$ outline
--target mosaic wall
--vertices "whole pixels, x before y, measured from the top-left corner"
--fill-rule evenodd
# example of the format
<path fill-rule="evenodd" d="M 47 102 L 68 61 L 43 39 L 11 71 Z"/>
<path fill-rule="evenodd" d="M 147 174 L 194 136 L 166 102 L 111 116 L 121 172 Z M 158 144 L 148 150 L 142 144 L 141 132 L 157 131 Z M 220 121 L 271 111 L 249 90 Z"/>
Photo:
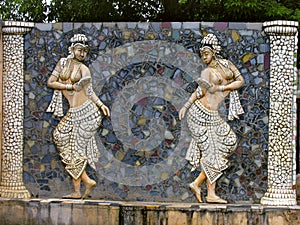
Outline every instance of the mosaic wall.
<path fill-rule="evenodd" d="M 245 79 L 245 86 L 238 91 L 245 114 L 240 116 L 240 120 L 228 121 L 238 137 L 239 142 L 236 150 L 230 157 L 229 167 L 218 181 L 217 190 L 221 197 L 231 202 L 239 203 L 243 202 L 258 203 L 267 189 L 267 163 L 269 96 L 269 57 L 270 51 L 269 40 L 262 30 L 262 24 L 258 23 L 192 23 L 77 23 L 37 24 L 25 37 L 25 77 L 24 154 L 24 184 L 33 197 L 49 198 L 62 196 L 69 193 L 72 189 L 71 179 L 64 169 L 52 140 L 52 132 L 59 121 L 46 111 L 54 91 L 46 86 L 47 80 L 59 59 L 68 55 L 69 39 L 76 33 L 84 33 L 89 39 L 90 52 L 86 62 L 92 72 L 94 91 L 110 109 L 113 116 L 104 119 L 96 137 L 98 147 L 101 154 L 96 171 L 88 168 L 88 173 L 99 183 L 92 193 L 92 199 L 154 201 L 198 202 L 187 185 L 198 176 L 199 171 L 190 172 L 191 167 L 184 158 L 190 139 L 186 121 L 178 120 L 178 112 L 190 95 L 196 88 L 195 80 L 199 75 L 204 66 L 198 54 L 199 45 L 203 36 L 208 33 L 214 33 L 219 39 L 223 49 L 222 56 L 232 61 L 239 69 Z M 227 121 L 228 98 L 220 108 L 220 113 Z M 65 111 L 69 107 L 65 101 Z M 203 186 L 204 193 L 207 188 Z"/>

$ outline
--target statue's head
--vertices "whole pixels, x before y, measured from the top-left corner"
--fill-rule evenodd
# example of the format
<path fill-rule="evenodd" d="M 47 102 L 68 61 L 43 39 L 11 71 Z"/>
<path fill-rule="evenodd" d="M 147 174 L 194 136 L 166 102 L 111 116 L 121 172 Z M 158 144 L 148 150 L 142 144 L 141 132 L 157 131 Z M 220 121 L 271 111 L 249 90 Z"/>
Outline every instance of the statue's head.
<path fill-rule="evenodd" d="M 70 58 L 74 58 L 74 50 L 76 46 L 80 46 L 87 50 L 88 52 L 89 48 L 89 47 L 87 43 L 88 41 L 87 37 L 83 34 L 74 34 L 74 36 L 70 39 L 71 45 L 69 48 L 69 54 L 71 54 L 67 57 Z"/>
<path fill-rule="evenodd" d="M 206 48 L 210 49 L 214 54 L 219 54 L 221 50 L 221 46 L 219 45 L 219 41 L 215 35 L 211 33 L 208 34 L 202 39 L 201 44 L 200 52 L 201 52 Z"/>

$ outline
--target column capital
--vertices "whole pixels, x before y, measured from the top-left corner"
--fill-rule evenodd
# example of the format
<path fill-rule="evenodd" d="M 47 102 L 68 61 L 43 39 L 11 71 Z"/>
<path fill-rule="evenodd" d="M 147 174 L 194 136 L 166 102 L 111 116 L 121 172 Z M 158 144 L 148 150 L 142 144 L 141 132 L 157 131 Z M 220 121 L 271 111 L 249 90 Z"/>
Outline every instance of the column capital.
<path fill-rule="evenodd" d="M 274 21 L 268 21 L 263 23 L 264 30 L 266 33 L 267 34 L 271 36 L 279 35 L 286 36 L 292 36 L 296 35 L 298 28 L 299 23 L 296 21 L 289 21 L 281 20 L 278 20 Z"/>
<path fill-rule="evenodd" d="M 3 21 L 2 24 L 2 30 L 3 34 L 6 34 L 11 35 L 16 34 L 20 35 L 24 34 L 28 32 L 34 27 L 34 23 L 30 22 L 26 22 L 12 21 Z"/>

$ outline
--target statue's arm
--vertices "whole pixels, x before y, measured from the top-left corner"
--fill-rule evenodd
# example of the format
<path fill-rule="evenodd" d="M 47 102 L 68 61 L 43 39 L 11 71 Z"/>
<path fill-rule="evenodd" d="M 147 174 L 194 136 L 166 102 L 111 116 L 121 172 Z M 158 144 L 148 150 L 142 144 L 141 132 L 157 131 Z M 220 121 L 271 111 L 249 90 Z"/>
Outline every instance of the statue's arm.
<path fill-rule="evenodd" d="M 102 102 L 94 92 L 92 85 L 92 82 L 90 70 L 86 67 L 83 67 L 82 76 L 83 76 L 82 79 L 84 79 L 88 80 L 88 83 L 84 84 L 85 87 L 84 87 L 87 94 L 89 98 L 92 101 L 101 109 L 105 116 L 110 116 L 110 111 L 108 107 Z M 75 85 L 77 85 L 76 83 Z M 76 87 L 75 88 L 76 90 Z"/>
<path fill-rule="evenodd" d="M 47 86 L 50 88 L 60 90 L 66 90 L 67 88 L 71 88 L 71 86 L 67 86 L 67 84 L 63 84 L 63 83 L 59 81 L 59 75 L 62 69 L 61 66 L 61 61 L 59 61 L 56 66 L 52 73 L 47 82 Z"/>
<path fill-rule="evenodd" d="M 200 78 L 196 81 L 198 84 L 197 90 L 193 92 L 188 100 L 179 112 L 179 118 L 181 121 L 184 117 L 188 108 L 196 101 L 194 100 L 200 99 L 203 97 L 208 90 L 209 89 L 213 86 L 209 81 L 209 71 L 207 70 L 203 70 L 201 73 Z"/>
<path fill-rule="evenodd" d="M 60 90 L 67 90 L 67 84 L 62 84 L 64 83 L 59 82 L 57 77 L 53 75 L 51 75 L 48 80 L 47 82 L 47 86 L 50 88 Z"/>
<path fill-rule="evenodd" d="M 233 81 L 226 85 L 224 85 L 224 91 L 231 91 L 236 90 L 240 88 L 244 85 L 245 81 L 241 73 L 240 72 L 233 63 L 229 61 L 230 68 L 233 73 Z"/>
<path fill-rule="evenodd" d="M 245 81 L 244 82 L 244 78 L 241 76 L 238 77 L 233 81 L 230 83 L 226 85 L 224 85 L 224 87 L 223 91 L 230 91 L 239 89 L 243 86 Z"/>

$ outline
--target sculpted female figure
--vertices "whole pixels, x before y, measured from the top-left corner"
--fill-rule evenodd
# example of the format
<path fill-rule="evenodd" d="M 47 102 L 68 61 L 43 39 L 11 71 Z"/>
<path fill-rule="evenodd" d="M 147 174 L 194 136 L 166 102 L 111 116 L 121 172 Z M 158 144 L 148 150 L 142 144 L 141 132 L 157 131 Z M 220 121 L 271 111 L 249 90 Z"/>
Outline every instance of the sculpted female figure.
<path fill-rule="evenodd" d="M 240 104 L 238 95 L 236 90 L 243 86 L 244 80 L 237 68 L 229 60 L 219 59 L 216 55 L 221 49 L 218 43 L 216 36 L 212 34 L 208 34 L 201 42 L 202 46 L 200 50 L 201 57 L 203 61 L 208 66 L 201 73 L 201 77 L 197 80 L 198 86 L 197 90 L 191 95 L 188 101 L 179 112 L 179 118 L 183 119 L 187 111 L 187 120 L 189 128 L 192 134 L 192 139 L 186 157 L 193 167 L 192 170 L 194 170 L 201 166 L 202 170 L 199 175 L 189 186 L 195 194 L 198 201 L 202 203 L 200 186 L 205 180 L 207 184 L 207 193 L 206 202 L 223 203 L 228 202 L 215 194 L 216 180 L 222 175 L 222 171 L 227 168 L 228 156 L 236 149 L 237 139 L 235 134 L 231 129 L 229 125 L 219 116 L 218 109 L 220 104 L 226 96 L 230 95 L 230 105 L 228 118 L 233 119 L 244 112 Z"/>
<path fill-rule="evenodd" d="M 63 117 L 62 100 L 62 93 L 67 100 L 70 107 L 68 111 L 58 124 L 53 133 L 53 140 L 56 145 L 63 163 L 67 172 L 71 175 L 74 188 L 74 193 L 64 196 L 64 198 L 87 198 L 91 190 L 96 186 L 96 182 L 88 177 L 85 169 L 88 163 L 95 170 L 95 162 L 98 161 L 98 150 L 94 136 L 102 120 L 102 113 L 106 116 L 110 116 L 110 112 L 108 107 L 104 105 L 94 92 L 92 88 L 91 74 L 89 68 L 83 64 L 88 52 L 87 37 L 82 34 L 75 34 L 71 39 L 71 45 L 69 49 L 70 54 L 67 58 L 63 58 L 59 61 L 47 82 L 48 87 L 55 89 L 52 100 L 46 112 L 54 112 L 54 116 Z M 81 196 L 80 186 L 82 180 L 85 186 L 85 193 Z"/>

